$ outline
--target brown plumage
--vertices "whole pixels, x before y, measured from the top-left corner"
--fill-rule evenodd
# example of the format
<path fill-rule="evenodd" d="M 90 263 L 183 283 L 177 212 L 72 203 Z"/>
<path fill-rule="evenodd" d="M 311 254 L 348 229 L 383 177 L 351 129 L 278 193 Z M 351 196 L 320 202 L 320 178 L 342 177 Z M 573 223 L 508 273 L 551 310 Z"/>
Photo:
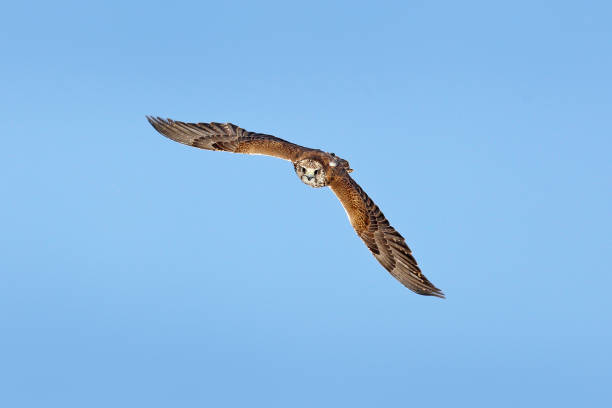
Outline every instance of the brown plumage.
<path fill-rule="evenodd" d="M 229 123 L 188 123 L 148 116 L 147 118 L 153 127 L 164 136 L 180 143 L 204 149 L 239 153 L 268 155 L 291 161 L 298 176 L 305 183 L 314 187 L 329 186 L 341 202 L 355 231 L 380 263 L 401 283 L 416 293 L 444 298 L 444 294 L 423 275 L 403 237 L 393 228 L 378 207 L 356 182 L 348 175 L 352 171 L 347 161 L 333 154 L 300 146 L 270 135 L 250 132 Z"/>

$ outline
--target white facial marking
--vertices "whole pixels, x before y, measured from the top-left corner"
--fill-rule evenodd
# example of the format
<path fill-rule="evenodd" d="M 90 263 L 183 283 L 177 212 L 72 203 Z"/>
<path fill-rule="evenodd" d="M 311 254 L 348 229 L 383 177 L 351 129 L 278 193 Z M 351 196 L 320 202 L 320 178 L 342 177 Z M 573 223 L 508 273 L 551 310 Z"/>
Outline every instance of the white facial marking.
<path fill-rule="evenodd" d="M 312 159 L 303 159 L 296 163 L 295 164 L 295 170 L 297 174 L 301 181 L 308 185 L 312 187 L 321 187 L 325 186 L 325 173 L 323 165 L 317 161 Z"/>

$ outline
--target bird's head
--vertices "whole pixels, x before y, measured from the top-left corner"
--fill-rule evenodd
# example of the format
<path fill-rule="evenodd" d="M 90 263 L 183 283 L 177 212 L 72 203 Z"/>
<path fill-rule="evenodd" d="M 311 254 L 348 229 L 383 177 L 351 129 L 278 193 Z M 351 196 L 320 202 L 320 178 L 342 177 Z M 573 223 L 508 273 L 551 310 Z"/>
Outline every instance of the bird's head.
<path fill-rule="evenodd" d="M 324 187 L 326 184 L 326 174 L 324 165 L 319 161 L 312 159 L 303 159 L 294 163 L 295 172 L 302 182 L 312 187 Z"/>

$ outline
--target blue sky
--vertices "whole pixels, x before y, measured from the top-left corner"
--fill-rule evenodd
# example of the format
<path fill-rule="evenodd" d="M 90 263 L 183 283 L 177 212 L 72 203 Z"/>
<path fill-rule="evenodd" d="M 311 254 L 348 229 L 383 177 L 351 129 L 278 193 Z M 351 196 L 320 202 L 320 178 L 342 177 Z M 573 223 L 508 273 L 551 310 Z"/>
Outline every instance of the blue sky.
<path fill-rule="evenodd" d="M 608 2 L 330 2 L 177 2 L 34 3 L 5 5 L 0 29 L 2 133 L 0 226 L 0 405 L 9 407 L 256 406 L 274 407 L 351 406 L 609 406 L 612 399 L 611 236 L 612 176 L 612 10 Z M 299 182 L 289 163 L 271 158 L 202 151 L 174 143 L 158 135 L 145 120 L 147 113 L 180 120 L 228 122 L 338 154 L 351 162 L 355 178 L 407 240 L 427 277 L 447 294 L 448 300 L 420 297 L 401 286 L 376 262 L 354 232 L 330 189 L 312 189 Z"/>

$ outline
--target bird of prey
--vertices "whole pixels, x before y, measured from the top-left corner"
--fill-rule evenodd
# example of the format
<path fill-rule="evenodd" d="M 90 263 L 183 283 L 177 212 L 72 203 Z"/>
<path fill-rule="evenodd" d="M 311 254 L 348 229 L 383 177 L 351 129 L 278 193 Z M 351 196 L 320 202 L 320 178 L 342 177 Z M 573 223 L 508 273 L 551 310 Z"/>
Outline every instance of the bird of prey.
<path fill-rule="evenodd" d="M 292 162 L 296 173 L 302 182 L 314 188 L 329 186 L 342 204 L 355 231 L 375 257 L 395 278 L 405 286 L 418 294 L 444 298 L 444 294 L 424 276 L 404 239 L 389 223 L 379 208 L 355 181 L 348 175 L 352 171 L 348 162 L 332 153 L 304 147 L 267 134 L 250 132 L 230 123 L 189 123 L 156 117 L 147 116 L 148 121 L 160 133 L 170 139 L 183 144 L 207 150 L 274 156 Z"/>

